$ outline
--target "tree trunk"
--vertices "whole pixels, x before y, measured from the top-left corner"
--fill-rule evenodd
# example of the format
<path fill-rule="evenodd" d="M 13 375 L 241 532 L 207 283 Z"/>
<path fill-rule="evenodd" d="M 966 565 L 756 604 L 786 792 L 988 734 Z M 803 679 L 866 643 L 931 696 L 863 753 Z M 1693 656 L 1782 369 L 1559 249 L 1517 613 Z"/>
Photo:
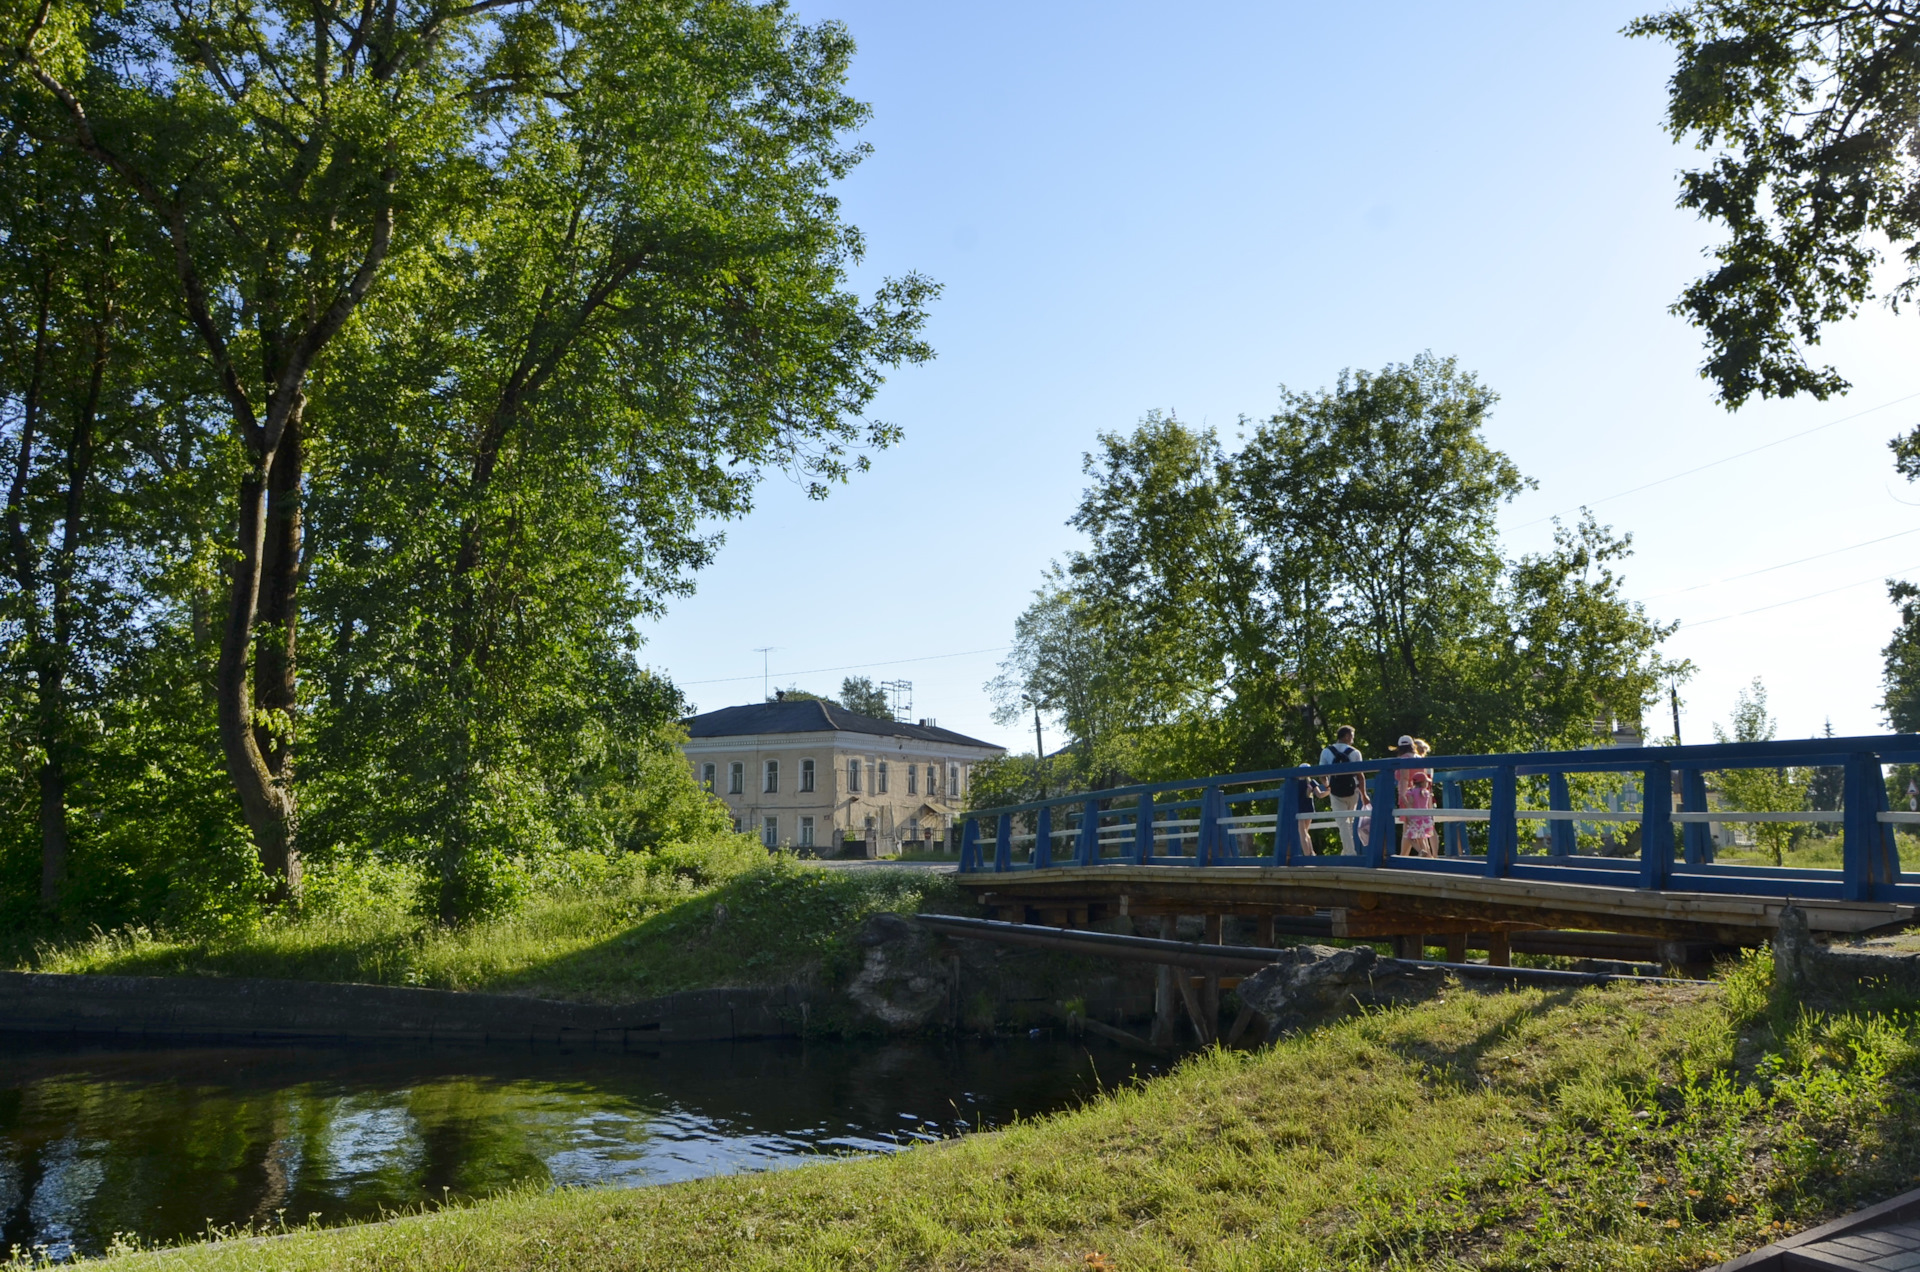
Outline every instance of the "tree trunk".
<path fill-rule="evenodd" d="M 277 904 L 298 903 L 301 871 L 294 835 L 292 792 L 278 779 L 258 741 L 249 678 L 249 666 L 267 546 L 269 488 L 274 484 L 280 447 L 256 455 L 253 470 L 239 483 L 237 543 L 239 558 L 232 567 L 230 592 L 216 672 L 217 723 L 226 764 L 263 869 L 272 884 L 270 899 Z M 288 758 L 283 752 L 278 761 L 284 767 Z"/>
<path fill-rule="evenodd" d="M 285 791 L 288 787 L 294 738 L 292 724 L 297 692 L 295 660 L 298 616 L 297 592 L 302 559 L 301 479 L 303 475 L 303 448 L 299 419 L 290 420 L 275 455 L 268 492 L 260 593 L 257 606 L 253 678 L 256 705 L 255 740 L 270 773 Z"/>

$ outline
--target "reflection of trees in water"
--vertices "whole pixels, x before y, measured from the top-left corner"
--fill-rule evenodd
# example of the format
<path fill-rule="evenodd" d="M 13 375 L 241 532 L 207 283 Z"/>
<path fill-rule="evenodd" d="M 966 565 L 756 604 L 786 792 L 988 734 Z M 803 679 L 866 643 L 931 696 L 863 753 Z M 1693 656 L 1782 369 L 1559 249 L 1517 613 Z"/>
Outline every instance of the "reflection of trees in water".
<path fill-rule="evenodd" d="M 402 1207 L 489 1194 L 525 1180 L 566 1184 L 655 1182 L 803 1160 L 824 1147 L 889 1144 L 927 1122 L 949 1130 L 1057 1108 L 1096 1088 L 1084 1047 L 1024 1039 L 997 1042 L 705 1044 L 644 1052 L 424 1048 L 419 1050 L 185 1048 L 117 1051 L 0 1050 L 0 1175 L 0 1247 L 69 1240 L 82 1253 L 100 1252 L 117 1231 L 161 1241 L 198 1235 L 210 1218 L 220 1225 L 351 1221 Z M 1102 1083 L 1124 1082 L 1132 1060 L 1110 1052 L 1100 1056 Z"/>

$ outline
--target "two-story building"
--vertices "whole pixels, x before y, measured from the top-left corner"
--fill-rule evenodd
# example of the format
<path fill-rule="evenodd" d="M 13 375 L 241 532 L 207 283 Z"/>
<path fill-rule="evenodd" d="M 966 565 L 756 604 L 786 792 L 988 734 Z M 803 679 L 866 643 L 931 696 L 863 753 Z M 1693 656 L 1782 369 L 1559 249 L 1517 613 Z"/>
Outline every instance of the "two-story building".
<path fill-rule="evenodd" d="M 849 840 L 861 844 L 867 856 L 893 855 L 910 845 L 945 847 L 955 815 L 962 811 L 973 765 L 1006 753 L 1003 747 L 938 727 L 931 720 L 910 723 L 865 717 L 823 700 L 782 700 L 724 708 L 684 720 L 689 736 L 683 748 L 698 780 L 723 799 L 733 811 L 736 828 L 755 832 L 769 847 L 788 846 L 807 854 L 838 855 Z"/>

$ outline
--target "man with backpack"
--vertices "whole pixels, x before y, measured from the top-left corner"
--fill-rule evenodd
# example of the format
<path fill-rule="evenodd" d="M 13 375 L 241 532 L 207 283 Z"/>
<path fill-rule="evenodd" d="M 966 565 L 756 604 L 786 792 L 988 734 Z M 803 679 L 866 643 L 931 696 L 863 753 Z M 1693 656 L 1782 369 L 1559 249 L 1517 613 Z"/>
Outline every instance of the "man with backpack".
<path fill-rule="evenodd" d="M 1364 775 L 1360 773 L 1340 773 L 1328 776 L 1327 785 L 1331 806 L 1335 812 L 1356 810 L 1362 806 L 1365 793 Z M 1322 766 L 1356 763 L 1363 759 L 1361 752 L 1353 745 L 1354 731 L 1351 726 L 1341 726 L 1336 733 L 1336 740 L 1322 751 L 1319 762 Z M 1336 819 L 1344 853 L 1356 854 L 1356 817 L 1341 817 Z"/>

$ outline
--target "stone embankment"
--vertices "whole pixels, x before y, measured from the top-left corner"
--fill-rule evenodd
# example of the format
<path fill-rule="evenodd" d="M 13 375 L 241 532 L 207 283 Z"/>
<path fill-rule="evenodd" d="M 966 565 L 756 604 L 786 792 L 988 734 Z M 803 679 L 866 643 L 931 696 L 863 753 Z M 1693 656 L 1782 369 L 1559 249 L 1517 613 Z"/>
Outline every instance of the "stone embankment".
<path fill-rule="evenodd" d="M 1152 1016 L 1151 971 L 1057 954 L 940 942 L 904 916 L 885 914 L 871 918 L 857 934 L 861 963 L 845 984 L 829 986 L 809 979 L 786 985 L 693 990 L 623 1005 L 559 1001 L 523 995 L 249 978 L 0 973 L 0 1031 L 164 1039 L 334 1039 L 572 1043 L 619 1047 L 831 1033 L 902 1034 L 1026 1027 L 1054 1021 L 1067 1003 L 1082 1015 L 1118 1023 Z"/>

